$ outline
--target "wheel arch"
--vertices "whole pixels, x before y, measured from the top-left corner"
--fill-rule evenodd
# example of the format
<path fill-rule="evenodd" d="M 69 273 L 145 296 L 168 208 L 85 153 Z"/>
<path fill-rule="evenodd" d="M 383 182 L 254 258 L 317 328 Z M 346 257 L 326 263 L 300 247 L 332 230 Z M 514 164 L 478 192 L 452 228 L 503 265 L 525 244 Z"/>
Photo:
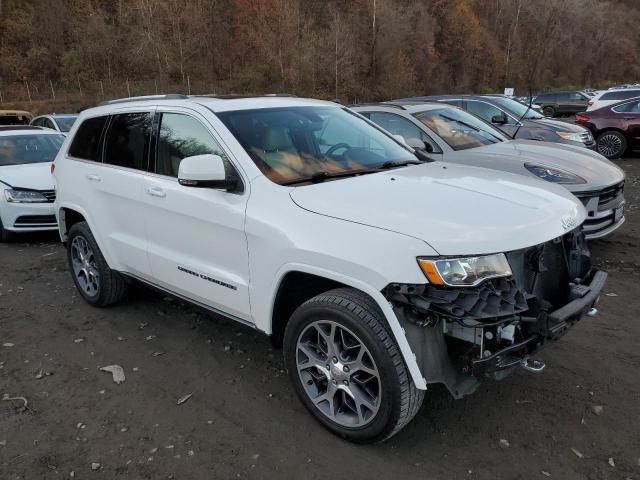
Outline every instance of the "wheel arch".
<path fill-rule="evenodd" d="M 285 327 L 291 315 L 299 305 L 319 294 L 333 289 L 343 287 L 352 288 L 369 296 L 379 307 L 396 342 L 415 385 L 419 389 L 426 389 L 426 382 L 418 365 L 416 357 L 409 344 L 404 331 L 391 306 L 381 292 L 374 287 L 357 279 L 335 272 L 306 265 L 297 264 L 284 267 L 276 277 L 274 292 L 269 317 L 272 340 L 277 347 L 281 344 Z M 294 284 L 297 292 L 291 297 L 289 287 Z"/>

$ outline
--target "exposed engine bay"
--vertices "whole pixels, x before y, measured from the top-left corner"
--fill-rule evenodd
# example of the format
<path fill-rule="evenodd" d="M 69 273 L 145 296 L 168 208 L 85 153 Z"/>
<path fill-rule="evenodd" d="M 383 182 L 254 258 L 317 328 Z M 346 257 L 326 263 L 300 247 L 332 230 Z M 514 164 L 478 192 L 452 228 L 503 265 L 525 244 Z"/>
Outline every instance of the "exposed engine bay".
<path fill-rule="evenodd" d="M 473 392 L 479 385 L 479 380 L 484 376 L 500 379 L 512 372 L 514 367 L 521 366 L 530 371 L 542 371 L 545 363 L 529 358 L 548 343 L 558 339 L 585 315 L 596 315 L 595 306 L 607 276 L 603 271 L 592 271 L 589 251 L 580 228 L 561 236 L 544 244 L 505 253 L 513 275 L 509 277 L 488 279 L 475 287 L 455 287 L 424 284 L 418 285 L 390 284 L 383 291 L 403 325 L 408 340 L 416 356 L 427 383 L 443 383 L 456 398 Z"/>

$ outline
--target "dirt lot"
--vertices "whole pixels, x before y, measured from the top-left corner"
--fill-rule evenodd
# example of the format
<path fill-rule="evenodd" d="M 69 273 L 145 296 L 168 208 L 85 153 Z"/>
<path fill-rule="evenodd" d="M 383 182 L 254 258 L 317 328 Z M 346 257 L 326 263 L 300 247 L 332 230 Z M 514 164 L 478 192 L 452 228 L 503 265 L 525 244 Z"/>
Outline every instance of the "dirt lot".
<path fill-rule="evenodd" d="M 210 316 L 140 287 L 127 302 L 111 309 L 92 309 L 77 296 L 66 266 L 64 253 L 55 236 L 30 237 L 16 243 L 0 245 L 0 393 L 27 398 L 28 410 L 16 414 L 20 400 L 0 401 L 0 479 L 126 478 L 181 479 L 271 478 L 348 479 L 372 478 L 473 479 L 640 479 L 640 321 L 640 159 L 628 159 L 618 162 L 627 172 L 627 223 L 609 239 L 592 244 L 595 261 L 611 273 L 598 318 L 582 320 L 567 336 L 542 354 L 548 369 L 540 376 L 520 372 L 501 383 L 491 383 L 471 397 L 455 402 L 441 388 L 431 388 L 421 412 L 410 426 L 384 445 L 354 446 L 335 438 L 316 423 L 297 401 L 284 373 L 280 352 L 271 348 L 269 339 L 241 326 Z M 119 386 L 99 366 L 122 364 L 127 377 Z M 189 393 L 193 396 L 179 406 L 176 401 Z M 603 407 L 600 416 L 592 413 L 595 406 Z"/>

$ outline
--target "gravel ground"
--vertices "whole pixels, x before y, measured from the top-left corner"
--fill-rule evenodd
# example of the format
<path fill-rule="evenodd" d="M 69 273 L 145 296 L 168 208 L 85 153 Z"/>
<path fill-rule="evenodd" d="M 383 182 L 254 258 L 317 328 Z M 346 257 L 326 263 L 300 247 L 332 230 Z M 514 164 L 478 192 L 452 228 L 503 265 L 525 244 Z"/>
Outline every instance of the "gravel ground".
<path fill-rule="evenodd" d="M 22 400 L 0 400 L 0 479 L 129 478 L 133 479 L 290 478 L 324 479 L 340 478 L 517 479 L 640 479 L 640 324 L 637 319 L 640 303 L 640 159 L 628 158 L 618 162 L 627 172 L 627 223 L 611 237 L 591 244 L 595 262 L 611 273 L 597 318 L 583 320 L 565 337 L 540 355 L 548 363 L 544 374 L 535 375 L 520 371 L 501 383 L 487 383 L 475 395 L 455 402 L 440 388 L 432 388 L 414 422 L 387 443 L 371 446 L 351 446 L 328 433 L 308 415 L 295 396 L 285 376 L 280 352 L 272 349 L 269 340 L 246 328 L 212 316 L 141 287 L 136 289 L 127 302 L 109 309 L 92 309 L 77 296 L 68 272 L 63 251 L 55 236 L 29 237 L 0 247 L 0 395 L 26 398 L 27 408 Z M 127 380 L 118 386 L 100 366 L 122 365 Z"/>

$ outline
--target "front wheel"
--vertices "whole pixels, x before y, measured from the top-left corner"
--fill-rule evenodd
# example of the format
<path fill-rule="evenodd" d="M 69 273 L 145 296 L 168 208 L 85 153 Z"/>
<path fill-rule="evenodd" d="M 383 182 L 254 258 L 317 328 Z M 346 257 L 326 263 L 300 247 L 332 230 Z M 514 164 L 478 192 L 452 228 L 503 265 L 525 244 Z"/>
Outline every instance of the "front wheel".
<path fill-rule="evenodd" d="M 609 159 L 613 159 L 618 158 L 623 155 L 627 147 L 626 137 L 620 132 L 614 131 L 606 131 L 599 135 L 597 141 L 597 151 L 602 155 Z"/>
<path fill-rule="evenodd" d="M 5 229 L 3 226 L 1 219 L 0 220 L 0 241 L 6 242 L 10 241 L 14 238 L 12 232 Z"/>
<path fill-rule="evenodd" d="M 295 311 L 285 330 L 284 345 L 285 361 L 289 375 L 298 396 L 312 415 L 331 431 L 348 440 L 360 443 L 367 443 L 385 440 L 401 430 L 418 412 L 424 397 L 424 391 L 415 387 L 392 335 L 388 331 L 383 315 L 372 299 L 356 290 L 344 288 L 333 290 L 317 296 L 306 302 Z"/>
<path fill-rule="evenodd" d="M 73 225 L 69 232 L 67 242 L 67 254 L 69 266 L 74 282 L 81 296 L 90 304 L 96 306 L 106 306 L 117 302 L 122 299 L 126 291 L 126 279 L 119 273 L 110 269 L 100 250 L 90 229 L 86 222 L 80 222 Z"/>
<path fill-rule="evenodd" d="M 551 117 L 551 118 L 555 116 L 555 110 L 553 107 L 549 106 L 543 108 L 543 115 L 546 117 Z"/>

